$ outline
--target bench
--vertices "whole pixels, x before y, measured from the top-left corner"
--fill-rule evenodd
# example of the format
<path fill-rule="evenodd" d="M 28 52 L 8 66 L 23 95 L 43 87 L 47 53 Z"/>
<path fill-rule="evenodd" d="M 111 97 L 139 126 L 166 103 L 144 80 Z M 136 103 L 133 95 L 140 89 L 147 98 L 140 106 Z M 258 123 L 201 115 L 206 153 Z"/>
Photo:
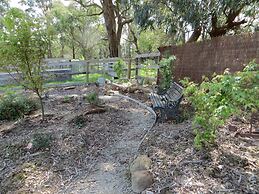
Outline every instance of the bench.
<path fill-rule="evenodd" d="M 152 105 L 153 110 L 156 112 L 157 116 L 157 122 L 161 122 L 171 118 L 175 118 L 176 119 L 178 118 L 179 110 L 179 106 L 181 101 L 183 97 L 183 89 L 180 85 L 175 82 L 173 82 L 169 89 L 163 94 L 158 94 L 154 92 L 153 91 L 150 95 L 150 98 Z"/>

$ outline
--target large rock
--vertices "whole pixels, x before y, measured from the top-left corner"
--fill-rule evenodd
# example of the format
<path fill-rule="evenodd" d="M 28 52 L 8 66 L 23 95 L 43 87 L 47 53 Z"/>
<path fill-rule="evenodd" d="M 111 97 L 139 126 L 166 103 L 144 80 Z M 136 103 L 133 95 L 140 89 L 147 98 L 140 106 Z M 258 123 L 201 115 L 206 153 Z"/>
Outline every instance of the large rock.
<path fill-rule="evenodd" d="M 149 158 L 145 155 L 141 155 L 139 156 L 134 160 L 130 166 L 130 170 L 131 174 L 132 174 L 137 171 L 148 170 L 150 169 L 151 165 L 151 159 Z"/>
<path fill-rule="evenodd" d="M 145 155 L 140 155 L 134 160 L 130 166 L 131 180 L 132 184 L 132 188 L 134 192 L 139 193 L 143 191 L 150 186 L 153 182 L 153 178 L 152 174 L 148 171 L 150 169 L 151 165 L 151 160 Z"/>
<path fill-rule="evenodd" d="M 152 174 L 148 171 L 147 170 L 143 170 L 141 171 L 136 171 L 132 173 L 131 180 L 132 184 L 132 188 L 134 192 L 139 193 L 143 191 L 150 186 L 153 182 L 153 178 Z"/>

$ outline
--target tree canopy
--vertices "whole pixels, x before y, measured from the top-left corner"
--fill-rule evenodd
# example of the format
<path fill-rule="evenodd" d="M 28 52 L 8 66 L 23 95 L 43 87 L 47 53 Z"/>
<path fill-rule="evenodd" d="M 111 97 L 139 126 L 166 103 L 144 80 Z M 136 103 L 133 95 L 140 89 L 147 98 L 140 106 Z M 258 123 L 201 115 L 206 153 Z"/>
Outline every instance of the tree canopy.
<path fill-rule="evenodd" d="M 175 38 L 180 40 L 185 41 L 186 33 L 192 32 L 192 35 L 190 36 L 188 41 L 196 41 L 202 35 L 203 38 L 222 36 L 228 33 L 237 31 L 247 25 L 252 26 L 255 19 L 253 16 L 255 16 L 258 10 L 258 1 L 254 0 L 215 0 L 217 1 L 207 0 L 202 1 L 196 0 L 191 1 L 185 0 L 163 0 L 159 1 L 155 0 L 148 0 L 135 4 L 135 15 L 136 21 L 143 29 L 149 28 L 154 29 L 161 26 L 166 32 L 175 36 Z"/>
<path fill-rule="evenodd" d="M 258 10 L 259 4 L 257 0 L 195 0 L 191 1 L 185 0 L 147 0 L 143 1 L 129 0 L 117 1 L 111 0 L 71 0 L 69 6 L 65 5 L 59 0 L 21 0 L 20 3 L 27 6 L 26 12 L 33 18 L 41 19 L 42 28 L 46 33 L 48 44 L 46 57 L 90 58 L 99 57 L 107 57 L 130 56 L 135 53 L 157 51 L 158 46 L 173 44 L 180 44 L 232 34 L 239 34 L 245 32 L 253 32 L 258 30 L 259 18 Z M 8 8 L 8 0 L 2 0 L 0 3 L 0 17 L 3 16 Z"/>

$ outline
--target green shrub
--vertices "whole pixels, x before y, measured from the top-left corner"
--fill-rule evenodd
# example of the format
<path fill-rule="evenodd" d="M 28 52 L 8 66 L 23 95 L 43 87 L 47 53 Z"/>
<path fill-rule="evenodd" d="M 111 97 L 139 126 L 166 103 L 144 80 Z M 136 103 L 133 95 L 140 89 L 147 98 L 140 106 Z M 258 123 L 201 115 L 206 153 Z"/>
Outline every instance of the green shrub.
<path fill-rule="evenodd" d="M 245 117 L 250 117 L 259 109 L 259 102 L 258 100 L 259 92 L 258 88 L 259 78 L 258 64 L 252 62 L 246 66 L 242 72 L 238 72 L 234 74 L 230 74 L 227 69 L 223 75 L 217 75 L 209 81 L 207 78 L 199 85 L 187 80 L 182 82 L 186 87 L 184 93 L 187 99 L 191 103 L 195 110 L 194 123 L 195 131 L 196 135 L 195 140 L 195 146 L 199 148 L 208 145 L 213 144 L 216 137 L 216 130 L 225 123 L 226 120 L 233 115 L 241 115 Z"/>
<path fill-rule="evenodd" d="M 171 85 L 173 79 L 172 75 L 172 71 L 173 65 L 172 67 L 172 62 L 176 59 L 175 56 L 170 56 L 169 58 L 165 58 L 163 59 L 159 62 L 160 70 L 160 75 L 162 75 L 162 77 L 160 81 L 159 87 L 159 91 L 163 91 L 169 89 Z"/>
<path fill-rule="evenodd" d="M 40 150 L 44 150 L 48 148 L 50 148 L 52 140 L 52 138 L 50 134 L 40 133 L 38 133 L 33 135 L 32 144 L 34 150 L 36 151 Z"/>
<path fill-rule="evenodd" d="M 92 105 L 99 106 L 101 102 L 99 98 L 99 96 L 97 92 L 92 92 L 94 93 L 91 93 L 86 96 L 85 97 L 88 103 L 90 103 Z"/>
<path fill-rule="evenodd" d="M 10 93 L 6 93 L 8 94 L 2 96 L 0 99 L 0 120 L 14 120 L 22 117 L 25 115 L 30 113 L 38 108 L 38 105 L 35 100 L 26 97 L 22 95 L 18 95 Z"/>
<path fill-rule="evenodd" d="M 123 69 L 126 65 L 124 61 L 121 59 L 120 59 L 115 63 L 114 68 L 114 69 L 118 78 L 120 79 L 123 75 L 124 70 Z"/>

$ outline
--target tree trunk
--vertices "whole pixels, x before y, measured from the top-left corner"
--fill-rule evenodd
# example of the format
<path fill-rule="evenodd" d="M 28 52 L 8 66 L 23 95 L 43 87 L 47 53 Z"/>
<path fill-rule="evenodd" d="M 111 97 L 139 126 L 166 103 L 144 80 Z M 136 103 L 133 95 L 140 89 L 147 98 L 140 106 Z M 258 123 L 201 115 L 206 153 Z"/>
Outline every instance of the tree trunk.
<path fill-rule="evenodd" d="M 52 58 L 52 44 L 50 38 L 48 41 L 48 58 Z"/>
<path fill-rule="evenodd" d="M 65 48 L 64 42 L 65 41 L 61 40 L 61 46 L 60 57 L 63 58 L 64 58 L 64 46 Z"/>
<path fill-rule="evenodd" d="M 201 26 L 198 26 L 197 28 L 196 26 L 191 36 L 187 42 L 188 43 L 197 41 L 201 34 L 202 30 Z"/>
<path fill-rule="evenodd" d="M 218 26 L 218 16 L 215 14 L 213 14 L 211 19 L 212 27 L 211 31 L 209 33 L 211 37 L 211 38 L 216 37 L 222 36 L 226 35 L 227 32 L 236 28 L 237 28 L 241 27 L 239 26 L 246 23 L 247 21 L 244 19 L 240 21 L 235 21 L 236 18 L 240 13 L 243 8 L 243 6 L 242 5 L 239 9 L 235 10 L 230 10 L 229 13 L 226 17 L 226 21 L 224 25 L 220 26 Z"/>
<path fill-rule="evenodd" d="M 40 91 L 36 91 L 36 93 L 39 99 L 40 103 L 42 116 L 42 120 L 46 119 L 45 118 L 45 113 L 43 101 L 42 97 L 39 92 Z"/>
<path fill-rule="evenodd" d="M 137 55 L 138 54 L 140 54 L 140 52 L 138 44 L 138 39 L 135 32 L 134 31 L 131 27 L 132 26 L 128 25 L 131 35 L 132 33 L 133 39 L 133 43 L 135 46 Z"/>
<path fill-rule="evenodd" d="M 114 7 L 112 0 L 103 0 L 102 2 L 104 21 L 105 19 L 105 24 L 108 35 L 110 57 L 118 57 L 119 51 L 120 37 L 117 36 L 116 22 L 115 17 L 115 12 Z"/>
<path fill-rule="evenodd" d="M 72 45 L 72 59 L 76 59 L 75 49 L 74 42 Z"/>

